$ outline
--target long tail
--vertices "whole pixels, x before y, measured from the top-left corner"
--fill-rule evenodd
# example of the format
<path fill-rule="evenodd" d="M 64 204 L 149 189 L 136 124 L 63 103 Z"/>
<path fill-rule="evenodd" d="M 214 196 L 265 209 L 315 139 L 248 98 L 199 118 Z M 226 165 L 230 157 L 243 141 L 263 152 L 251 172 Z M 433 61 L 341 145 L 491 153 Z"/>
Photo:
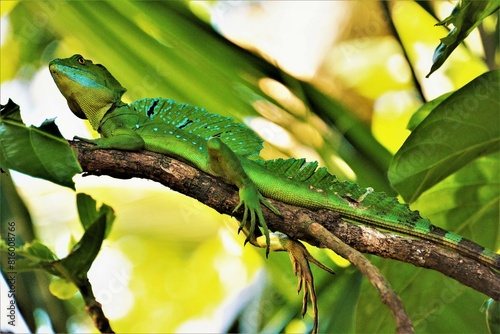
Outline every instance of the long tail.
<path fill-rule="evenodd" d="M 345 215 L 345 218 L 376 227 L 395 232 L 403 233 L 407 235 L 418 237 L 420 239 L 431 241 L 445 247 L 456 251 L 461 254 L 474 259 L 479 262 L 495 269 L 500 270 L 500 255 L 480 245 L 461 236 L 431 224 L 428 219 L 421 218 L 413 224 L 401 223 L 397 226 L 386 221 L 371 219 L 359 219 L 359 216 Z M 398 226 L 404 226 L 402 229 Z M 412 211 L 417 213 L 419 211 Z"/>
<path fill-rule="evenodd" d="M 312 208 L 327 208 L 335 211 L 345 218 L 352 221 L 407 235 L 414 236 L 420 239 L 431 241 L 445 247 L 456 251 L 479 262 L 496 269 L 500 271 L 500 255 L 490 250 L 460 236 L 431 224 L 429 220 L 421 217 L 418 211 L 412 211 L 407 204 L 401 203 L 394 197 L 388 197 L 385 193 L 372 191 L 373 189 L 360 188 L 357 184 L 346 181 L 340 181 L 334 176 L 328 173 L 327 168 L 318 168 L 318 162 L 307 162 L 303 159 L 292 159 L 279 159 L 262 162 L 263 166 L 274 175 L 282 175 L 292 183 L 298 182 L 321 191 L 310 191 L 310 200 L 300 195 L 297 203 L 293 200 L 282 199 L 283 201 Z"/>

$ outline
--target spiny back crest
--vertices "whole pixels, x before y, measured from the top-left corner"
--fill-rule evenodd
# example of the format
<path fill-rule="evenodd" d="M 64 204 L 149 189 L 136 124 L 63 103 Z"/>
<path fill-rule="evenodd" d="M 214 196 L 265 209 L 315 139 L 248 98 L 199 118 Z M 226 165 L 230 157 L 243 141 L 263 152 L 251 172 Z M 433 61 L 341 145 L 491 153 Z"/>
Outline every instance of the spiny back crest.
<path fill-rule="evenodd" d="M 205 109 L 185 104 L 178 103 L 171 99 L 155 98 L 146 98 L 134 102 L 130 104 L 137 112 L 146 116 L 149 118 L 148 123 L 162 125 L 169 125 L 178 134 L 181 129 L 182 135 L 192 139 L 201 138 L 205 141 L 212 137 L 218 137 L 236 154 L 250 158 L 258 156 L 262 148 L 262 139 L 256 135 L 253 131 L 244 125 L 235 122 L 233 118 L 223 116 L 216 114 L 209 113 Z"/>
<path fill-rule="evenodd" d="M 340 181 L 333 175 L 331 175 L 325 167 L 318 168 L 318 162 L 308 162 L 304 159 L 299 159 L 291 158 L 289 159 L 281 159 L 271 160 L 260 162 L 270 171 L 287 177 L 287 178 L 305 183 L 316 188 L 322 189 L 328 193 L 335 194 L 348 200 L 359 202 L 362 206 L 379 215 L 396 214 L 399 218 L 401 223 L 416 221 L 422 219 L 418 211 L 412 211 L 407 204 L 401 203 L 394 197 L 390 197 L 382 192 L 368 192 L 366 188 L 359 187 L 356 183 L 352 183 L 348 181 Z"/>

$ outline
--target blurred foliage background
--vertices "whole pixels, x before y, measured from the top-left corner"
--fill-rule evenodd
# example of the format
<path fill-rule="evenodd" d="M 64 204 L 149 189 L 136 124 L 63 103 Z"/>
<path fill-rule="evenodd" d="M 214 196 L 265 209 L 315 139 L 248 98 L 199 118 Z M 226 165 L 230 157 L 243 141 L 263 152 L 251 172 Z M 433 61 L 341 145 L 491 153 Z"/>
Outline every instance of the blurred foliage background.
<path fill-rule="evenodd" d="M 338 176 L 395 195 L 387 178 L 388 163 L 410 133 L 406 128 L 409 118 L 423 103 L 457 89 L 489 69 L 498 68 L 498 13 L 487 18 L 455 51 L 442 68 L 426 79 L 436 46 L 449 30 L 433 26 L 451 13 L 454 4 L 444 1 L 355 1 L 305 2 L 145 1 L 39 2 L 1 1 L 1 104 L 11 98 L 20 105 L 25 123 L 39 125 L 44 119 L 57 117 L 56 123 L 66 137 L 94 135 L 88 125 L 73 116 L 49 75 L 47 64 L 51 59 L 79 53 L 107 67 L 127 90 L 125 101 L 160 96 L 203 107 L 212 112 L 230 116 L 248 125 L 265 139 L 264 158 L 301 157 L 316 160 Z M 125 180 L 77 176 L 77 190 L 89 194 L 116 209 L 117 220 L 89 274 L 96 295 L 116 332 L 128 333 L 171 332 L 305 332 L 312 327 L 312 317 L 300 318 L 301 298 L 294 293 L 296 283 L 286 254 L 273 254 L 266 261 L 261 250 L 243 246 L 243 236 L 236 236 L 236 222 L 192 200 L 146 180 Z M 392 261 L 373 258 L 400 294 L 418 332 L 485 332 L 485 320 L 479 309 L 485 297 L 441 275 Z M 50 183 L 13 172 L 2 176 L 2 222 L 16 220 L 21 243 L 38 237 L 61 257 L 68 252 L 68 245 L 83 233 L 76 219 L 75 194 Z M 321 332 L 393 332 L 394 322 L 374 291 L 356 270 L 333 254 L 311 248 L 314 255 L 339 273 L 334 277 L 315 270 L 319 303 Z M 20 274 L 18 304 L 30 330 L 79 333 L 95 331 L 77 295 L 63 302 L 48 293 L 49 277 L 41 273 Z M 448 220 L 430 207 L 432 197 L 414 206 L 436 224 L 451 229 Z M 465 228 L 457 231 L 492 248 L 500 246 L 498 237 L 484 236 Z"/>

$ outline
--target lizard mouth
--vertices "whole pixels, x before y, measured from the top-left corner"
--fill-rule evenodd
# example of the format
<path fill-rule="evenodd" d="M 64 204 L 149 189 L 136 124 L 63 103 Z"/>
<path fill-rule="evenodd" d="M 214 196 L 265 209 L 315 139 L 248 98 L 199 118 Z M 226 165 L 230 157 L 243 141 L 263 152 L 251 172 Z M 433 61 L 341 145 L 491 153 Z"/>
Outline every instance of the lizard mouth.
<path fill-rule="evenodd" d="M 58 66 L 53 62 L 55 61 L 51 61 L 49 64 L 49 70 L 51 74 L 53 77 L 57 75 L 58 74 L 56 70 L 56 66 Z"/>
<path fill-rule="evenodd" d="M 58 58 L 49 63 L 49 70 L 52 76 L 56 82 L 66 75 L 62 74 L 65 73 L 65 69 L 68 69 L 77 70 L 77 69 L 67 65 L 63 65 L 57 62 Z"/>

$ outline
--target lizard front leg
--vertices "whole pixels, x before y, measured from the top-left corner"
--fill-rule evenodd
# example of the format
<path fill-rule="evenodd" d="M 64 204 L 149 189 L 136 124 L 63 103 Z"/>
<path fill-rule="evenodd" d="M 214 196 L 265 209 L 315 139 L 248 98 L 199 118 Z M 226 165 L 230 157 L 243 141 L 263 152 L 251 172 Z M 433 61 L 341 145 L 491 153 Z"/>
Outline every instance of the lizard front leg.
<path fill-rule="evenodd" d="M 132 151 L 137 151 L 141 150 L 145 146 L 144 141 L 142 137 L 134 131 L 126 128 L 117 128 L 111 133 L 107 136 L 94 139 L 89 139 L 76 136 L 74 138 L 85 142 L 95 144 L 95 146 L 88 148 L 89 150 L 104 149 L 114 149 Z"/>

